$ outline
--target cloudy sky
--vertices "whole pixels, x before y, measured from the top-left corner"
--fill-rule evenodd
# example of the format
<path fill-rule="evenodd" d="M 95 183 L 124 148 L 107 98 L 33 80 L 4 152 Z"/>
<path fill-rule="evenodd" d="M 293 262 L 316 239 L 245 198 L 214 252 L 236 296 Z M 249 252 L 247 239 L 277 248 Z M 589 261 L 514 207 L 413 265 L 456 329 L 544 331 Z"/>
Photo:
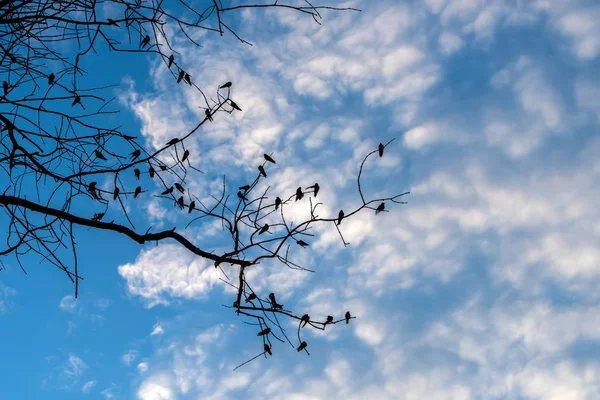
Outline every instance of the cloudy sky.
<path fill-rule="evenodd" d="M 600 399 L 600 214 L 596 200 L 600 195 L 600 22 L 600 5 L 594 0 L 464 0 L 356 1 L 347 3 L 363 12 L 325 12 L 321 26 L 296 12 L 243 12 L 236 15 L 236 31 L 254 44 L 248 47 L 227 36 L 200 35 L 201 49 L 182 38 L 173 37 L 182 64 L 200 87 L 214 90 L 225 81 L 233 81 L 232 97 L 244 111 L 229 115 L 221 112 L 188 143 L 204 174 L 191 186 L 199 192 L 217 191 L 224 173 L 233 187 L 253 178 L 263 153 L 273 153 L 278 165 L 269 167 L 269 184 L 277 193 L 320 182 L 324 217 L 360 204 L 355 180 L 363 155 L 395 137 L 382 159 L 369 160 L 365 173 L 368 197 L 411 191 L 407 205 L 394 205 L 387 214 L 361 213 L 340 227 L 350 246 L 344 248 L 335 229 L 321 228 L 308 249 L 296 252 L 295 257 L 316 273 L 293 271 L 279 264 L 264 265 L 250 279 L 264 295 L 276 290 L 285 305 L 321 318 L 351 310 L 356 319 L 321 332 L 307 332 L 311 356 L 276 342 L 272 358 L 260 358 L 234 372 L 233 368 L 263 350 L 255 328 L 223 307 L 234 299 L 211 264 L 170 243 L 139 247 L 115 235 L 81 231 L 80 270 L 85 278 L 76 301 L 72 286 L 55 269 L 31 267 L 26 277 L 16 267 L 0 273 L 0 391 L 2 398 L 171 400 L 176 399 Z M 163 63 L 139 58 L 135 68 L 125 66 L 116 95 L 123 109 L 123 125 L 143 136 L 151 149 L 197 123 L 203 112 L 199 95 L 183 85 L 176 86 Z M 136 220 L 163 227 L 188 223 L 172 214 L 173 205 L 148 197 L 136 211 Z M 187 230 L 200 244 L 218 249 L 222 233 L 218 225 L 197 225 Z"/>

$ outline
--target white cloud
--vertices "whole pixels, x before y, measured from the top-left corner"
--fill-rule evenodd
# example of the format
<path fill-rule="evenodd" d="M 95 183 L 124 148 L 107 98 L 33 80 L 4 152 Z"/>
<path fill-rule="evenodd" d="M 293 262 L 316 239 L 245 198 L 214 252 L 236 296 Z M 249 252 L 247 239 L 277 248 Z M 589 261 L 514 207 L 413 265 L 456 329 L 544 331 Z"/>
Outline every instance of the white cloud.
<path fill-rule="evenodd" d="M 587 61 L 592 60 L 597 57 L 600 51 L 600 28 L 597 21 L 600 19 L 600 8 L 594 6 L 587 8 L 582 8 L 568 11 L 563 14 L 558 16 L 556 23 L 557 27 L 565 36 L 569 37 L 573 44 L 573 51 L 578 58 Z"/>
<path fill-rule="evenodd" d="M 4 285 L 0 281 L 0 314 L 8 312 L 12 306 L 12 301 L 8 298 L 15 296 L 17 293 L 17 291 L 11 287 Z"/>
<path fill-rule="evenodd" d="M 136 368 L 137 369 L 139 373 L 143 374 L 144 373 L 148 370 L 149 366 L 148 363 L 144 362 L 140 363 L 139 363 Z"/>
<path fill-rule="evenodd" d="M 164 329 L 160 323 L 156 323 L 153 327 L 153 329 L 150 335 L 152 336 L 157 335 L 161 335 L 164 333 Z"/>
<path fill-rule="evenodd" d="M 93 381 L 88 381 L 82 386 L 81 391 L 84 393 L 88 393 L 96 386 L 97 382 L 96 380 L 91 380 Z"/>
<path fill-rule="evenodd" d="M 61 309 L 68 312 L 74 313 L 78 311 L 78 299 L 77 299 L 72 295 L 65 295 L 61 300 L 59 304 L 60 309 Z"/>
<path fill-rule="evenodd" d="M 76 378 L 82 375 L 84 371 L 87 367 L 86 363 L 80 358 L 73 354 L 69 354 L 68 360 L 63 369 L 63 373 L 71 377 Z"/>
<path fill-rule="evenodd" d="M 135 350 L 129 350 L 128 352 L 121 357 L 121 360 L 125 365 L 130 366 L 135 359 L 137 358 L 138 354 L 139 353 Z"/>

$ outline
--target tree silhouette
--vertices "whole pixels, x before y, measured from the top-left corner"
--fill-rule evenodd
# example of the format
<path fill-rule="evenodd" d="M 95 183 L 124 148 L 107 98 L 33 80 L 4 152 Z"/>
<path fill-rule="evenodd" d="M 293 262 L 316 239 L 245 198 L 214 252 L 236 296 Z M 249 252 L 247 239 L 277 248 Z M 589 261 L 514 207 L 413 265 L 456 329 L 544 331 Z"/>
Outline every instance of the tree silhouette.
<path fill-rule="evenodd" d="M 194 170 L 194 155 L 186 146 L 187 141 L 216 118 L 223 118 L 242 109 L 231 97 L 234 86 L 233 82 L 220 83 L 213 96 L 208 96 L 178 60 L 178 55 L 171 45 L 167 25 L 177 27 L 178 33 L 197 46 L 194 34 L 200 31 L 221 35 L 232 35 L 244 44 L 250 44 L 230 27 L 229 18 L 237 11 L 252 8 L 286 9 L 305 14 L 319 24 L 322 10 L 359 11 L 351 8 L 312 5 L 307 1 L 299 6 L 276 1 L 246 5 L 225 6 L 221 0 L 207 1 L 202 11 L 181 0 L 170 12 L 162 1 L 114 0 L 110 2 L 84 1 L 17 1 L 1 0 L 0 5 L 0 45 L 3 88 L 0 99 L 0 203 L 2 227 L 7 234 L 0 250 L 0 268 L 5 266 L 3 259 L 11 256 L 26 273 L 22 259 L 34 255 L 62 270 L 73 283 L 76 297 L 80 280 L 75 235 L 80 228 L 110 231 L 141 243 L 173 241 L 194 254 L 214 262 L 215 268 L 227 263 L 236 268 L 236 277 L 229 278 L 221 268 L 224 280 L 236 290 L 231 307 L 237 314 L 250 318 L 257 326 L 257 336 L 261 338 L 265 356 L 273 351 L 272 339 L 286 341 L 299 352 L 308 350 L 300 332 L 306 327 L 325 330 L 326 326 L 350 321 L 350 312 L 337 319 L 331 316 L 324 321 L 316 321 L 306 314 L 293 312 L 277 302 L 275 292 L 265 296 L 253 290 L 245 272 L 271 258 L 292 269 L 308 270 L 294 261 L 294 254 L 310 247 L 311 230 L 318 224 L 334 225 L 345 243 L 340 226 L 343 220 L 365 211 L 379 213 L 386 210 L 385 204 L 398 203 L 405 193 L 383 198 L 366 199 L 362 190 L 361 177 L 366 161 L 374 154 L 383 155 L 386 143 L 366 154 L 360 166 L 357 181 L 360 203 L 352 210 L 340 211 L 338 216 L 324 219 L 317 214 L 319 183 L 288 193 L 271 194 L 269 187 L 258 193 L 259 182 L 269 179 L 269 166 L 276 163 L 276 154 L 266 154 L 252 181 L 230 193 L 224 177 L 221 193 L 211 194 L 212 204 L 207 204 L 188 190 L 188 174 Z M 108 123 L 117 111 L 109 94 L 113 86 L 91 86 L 81 65 L 82 58 L 93 57 L 100 45 L 133 58 L 141 54 L 159 56 L 173 77 L 172 85 L 183 84 L 199 92 L 204 100 L 204 117 L 189 131 L 182 132 L 159 148 L 151 149 L 135 137 Z M 153 193 L 191 219 L 188 224 L 216 221 L 221 224 L 223 237 L 228 243 L 228 250 L 220 253 L 196 245 L 194 236 L 177 227 L 158 231 L 135 228 L 126 207 Z M 311 217 L 297 224 L 285 220 L 287 205 L 305 201 Z M 277 316 L 284 316 L 298 321 L 297 344 L 288 338 Z M 105 17 L 104 5 L 109 7 L 114 18 Z"/>

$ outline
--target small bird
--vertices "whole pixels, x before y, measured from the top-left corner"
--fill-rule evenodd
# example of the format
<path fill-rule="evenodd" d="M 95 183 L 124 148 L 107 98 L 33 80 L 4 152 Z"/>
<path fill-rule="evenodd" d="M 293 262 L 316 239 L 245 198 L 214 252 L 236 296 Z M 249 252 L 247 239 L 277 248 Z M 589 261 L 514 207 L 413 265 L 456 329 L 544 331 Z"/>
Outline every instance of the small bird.
<path fill-rule="evenodd" d="M 298 187 L 296 191 L 296 194 L 295 201 L 301 200 L 304 196 L 304 192 L 303 194 L 301 187 Z"/>
<path fill-rule="evenodd" d="M 94 221 L 100 221 L 103 217 L 106 214 L 104 213 L 94 213 L 94 215 L 92 219 Z"/>
<path fill-rule="evenodd" d="M 267 328 L 261 331 L 257 334 L 257 336 L 261 336 L 268 335 L 271 331 L 271 330 L 268 326 Z"/>
<path fill-rule="evenodd" d="M 302 240 L 298 240 L 297 243 L 299 245 L 302 247 L 306 247 L 310 245 Z"/>
<path fill-rule="evenodd" d="M 81 99 L 79 95 L 76 95 L 75 98 L 72 103 L 72 106 L 75 106 L 77 104 L 81 104 Z"/>
<path fill-rule="evenodd" d="M 149 168 L 149 174 L 150 178 L 153 178 L 155 174 L 155 171 L 153 167 L 151 165 Z"/>
<path fill-rule="evenodd" d="M 250 294 L 245 300 L 246 303 L 251 302 L 253 300 L 257 299 L 257 297 L 255 293 L 250 293 Z"/>
<path fill-rule="evenodd" d="M 189 205 L 188 210 L 188 214 L 192 212 L 194 210 L 195 206 L 195 201 L 192 201 Z"/>
<path fill-rule="evenodd" d="M 259 164 L 258 169 L 261 175 L 265 177 L 266 179 L 267 175 L 266 172 L 263 166 Z"/>
<path fill-rule="evenodd" d="M 137 187 L 136 187 L 134 195 L 134 198 L 138 198 L 137 197 L 141 192 L 142 188 L 139 186 Z"/>
<path fill-rule="evenodd" d="M 276 299 L 274 293 L 270 293 L 268 296 L 271 302 L 272 308 L 277 309 L 279 309 L 283 308 L 283 305 L 278 304 L 276 301 Z"/>
<path fill-rule="evenodd" d="M 269 226 L 270 225 L 266 224 L 260 229 L 259 234 L 260 235 L 268 231 L 269 227 Z"/>
<path fill-rule="evenodd" d="M 175 183 L 174 185 L 177 190 L 182 193 L 186 192 L 185 191 L 184 187 L 178 183 Z"/>
<path fill-rule="evenodd" d="M 385 203 L 383 201 L 377 208 L 375 212 L 377 214 L 378 214 L 383 211 L 384 211 L 385 207 Z"/>
<path fill-rule="evenodd" d="M 136 168 L 134 170 L 134 174 L 137 180 L 141 179 L 140 178 L 140 170 Z"/>
<path fill-rule="evenodd" d="M 9 89 L 9 85 L 7 81 L 4 81 L 3 84 L 4 96 L 8 95 L 7 94 Z"/>
<path fill-rule="evenodd" d="M 98 150 L 94 150 L 96 158 L 106 161 L 107 160 L 105 156 Z"/>
<path fill-rule="evenodd" d="M 338 215 L 338 222 L 337 220 L 338 227 L 341 223 L 343 218 L 344 218 L 344 214 L 343 210 L 340 210 L 340 211 Z"/>
<path fill-rule="evenodd" d="M 171 140 L 167 142 L 165 146 L 171 146 L 179 142 L 179 139 L 178 138 L 175 138 L 171 139 Z"/>
<path fill-rule="evenodd" d="M 143 48 L 149 44 L 150 40 L 150 36 L 148 35 L 146 35 L 142 41 L 141 44 L 141 48 Z"/>
<path fill-rule="evenodd" d="M 174 55 L 172 55 L 174 54 L 170 55 L 168 62 L 168 68 L 170 69 L 174 61 Z"/>
<path fill-rule="evenodd" d="M 271 356 L 272 356 L 271 347 L 267 344 L 265 342 L 264 347 L 264 351 L 270 355 Z"/>
<path fill-rule="evenodd" d="M 182 210 L 184 207 L 184 200 L 183 196 L 179 196 L 181 197 L 177 200 L 177 203 Z"/>
<path fill-rule="evenodd" d="M 275 210 L 277 210 L 281 204 L 282 202 L 282 200 L 278 197 L 276 197 L 275 202 Z"/>
<path fill-rule="evenodd" d="M 248 200 L 244 194 L 242 194 L 239 190 L 237 194 L 237 195 L 240 200 L 248 201 Z"/>
<path fill-rule="evenodd" d="M 379 156 L 382 157 L 384 152 L 384 147 L 386 147 L 382 144 L 384 143 L 380 143 L 378 147 Z"/>
<path fill-rule="evenodd" d="M 351 318 L 351 315 L 349 311 L 348 310 L 345 314 L 345 318 L 346 324 L 348 324 Z"/>
<path fill-rule="evenodd" d="M 328 324 L 333 323 L 334 317 L 330 315 L 328 315 L 325 323 Z"/>
<path fill-rule="evenodd" d="M 300 345 L 297 349 L 298 352 L 302 351 L 302 350 L 306 349 L 307 345 L 308 344 L 304 341 L 302 341 Z"/>
<path fill-rule="evenodd" d="M 232 83 L 228 81 L 229 82 L 227 82 L 224 84 L 220 86 L 220 89 L 228 88 L 232 86 Z"/>
<path fill-rule="evenodd" d="M 113 200 L 116 200 L 118 197 L 120 190 L 118 187 L 115 187 L 113 194 Z"/>
<path fill-rule="evenodd" d="M 191 86 L 192 84 L 190 75 L 187 73 L 185 73 L 184 78 L 187 83 Z"/>
<path fill-rule="evenodd" d="M 162 170 L 160 171 L 165 171 L 169 168 L 165 165 L 159 165 L 159 168 Z"/>
<path fill-rule="evenodd" d="M 164 195 L 167 195 L 172 193 L 174 188 L 172 187 L 170 187 L 168 188 L 160 194 Z"/>
<path fill-rule="evenodd" d="M 141 154 L 141 150 L 137 149 L 130 153 L 131 158 L 131 162 L 132 161 L 138 158 Z"/>
<path fill-rule="evenodd" d="M 265 160 L 274 164 L 276 164 L 275 160 L 270 156 L 268 154 L 264 154 L 264 158 Z"/>
<path fill-rule="evenodd" d="M 311 189 L 313 189 L 313 193 L 316 199 L 318 193 L 320 189 L 320 187 L 318 183 L 315 183 L 315 184 L 306 188 L 306 190 Z"/>
<path fill-rule="evenodd" d="M 88 186 L 87 190 L 94 198 L 98 199 L 98 196 L 96 192 L 96 188 L 97 182 L 91 182 Z"/>
<path fill-rule="evenodd" d="M 48 85 L 52 85 L 54 83 L 55 79 L 55 75 L 54 73 L 50 73 L 50 75 L 48 77 Z"/>
<path fill-rule="evenodd" d="M 244 191 L 248 191 L 250 189 L 250 185 L 243 185 L 245 186 L 240 186 L 239 189 Z"/>
<path fill-rule="evenodd" d="M 213 122 L 213 118 L 212 117 L 209 109 L 206 109 L 205 111 L 205 115 L 207 119 L 211 122 Z"/>
<path fill-rule="evenodd" d="M 190 153 L 189 150 L 186 149 L 183 154 L 181 161 L 182 162 L 183 162 L 188 158 Z"/>
<path fill-rule="evenodd" d="M 239 111 L 243 111 L 242 110 L 234 101 L 230 99 L 229 101 L 232 107 L 237 110 Z"/>
<path fill-rule="evenodd" d="M 307 314 L 305 314 L 301 317 L 300 324 L 304 323 L 305 324 L 301 325 L 302 328 L 306 326 L 306 325 L 310 320 L 310 316 Z"/>
<path fill-rule="evenodd" d="M 177 83 L 180 83 L 183 79 L 185 75 L 185 71 L 181 70 L 180 71 L 177 79 Z"/>

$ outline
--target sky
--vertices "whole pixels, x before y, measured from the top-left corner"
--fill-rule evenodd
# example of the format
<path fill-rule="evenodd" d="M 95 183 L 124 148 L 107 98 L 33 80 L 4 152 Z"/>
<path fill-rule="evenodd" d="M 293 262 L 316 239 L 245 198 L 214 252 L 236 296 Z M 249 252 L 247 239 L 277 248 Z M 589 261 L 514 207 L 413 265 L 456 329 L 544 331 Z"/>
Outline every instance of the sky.
<path fill-rule="evenodd" d="M 344 247 L 335 228 L 319 227 L 309 249 L 297 249 L 294 257 L 315 273 L 293 271 L 280 264 L 263 264 L 249 279 L 260 293 L 278 292 L 281 303 L 319 318 L 351 311 L 357 319 L 320 331 L 305 332 L 311 356 L 276 342 L 272 357 L 258 359 L 233 372 L 234 367 L 263 351 L 254 326 L 221 305 L 230 303 L 234 295 L 211 264 L 168 242 L 143 246 L 109 233 L 78 230 L 81 282 L 77 300 L 72 286 L 57 269 L 32 264 L 25 276 L 17 266 L 0 271 L 0 397 L 8 399 L 338 399 L 600 399 L 600 214 L 596 201 L 600 194 L 600 4 L 592 0 L 488 0 L 356 1 L 341 3 L 361 8 L 362 12 L 324 12 L 322 26 L 301 14 L 285 11 L 245 11 L 236 15 L 235 31 L 254 45 L 243 45 L 230 36 L 200 34 L 201 49 L 172 33 L 181 62 L 199 86 L 214 89 L 232 80 L 232 97 L 244 111 L 217 115 L 188 145 L 204 173 L 189 188 L 202 193 L 218 191 L 225 173 L 231 188 L 254 178 L 263 153 L 272 153 L 278 164 L 269 167 L 267 184 L 277 193 L 320 182 L 323 217 L 360 204 L 355 180 L 363 156 L 393 138 L 383 158 L 370 160 L 365 167 L 365 190 L 370 198 L 410 191 L 406 205 L 393 205 L 386 214 L 360 213 L 340 227 L 350 246 Z M 114 93 L 120 103 L 122 125 L 145 140 L 148 150 L 160 146 L 204 117 L 199 96 L 186 85 L 175 85 L 164 64 L 146 57 L 127 63 L 128 56 L 110 54 L 88 68 L 120 83 Z M 189 220 L 173 214 L 173 206 L 148 195 L 133 212 L 136 222 L 157 227 L 184 226 Z M 186 231 L 202 245 L 219 249 L 223 233 L 217 224 L 196 224 Z M 107 72 L 104 62 L 120 67 Z"/>

